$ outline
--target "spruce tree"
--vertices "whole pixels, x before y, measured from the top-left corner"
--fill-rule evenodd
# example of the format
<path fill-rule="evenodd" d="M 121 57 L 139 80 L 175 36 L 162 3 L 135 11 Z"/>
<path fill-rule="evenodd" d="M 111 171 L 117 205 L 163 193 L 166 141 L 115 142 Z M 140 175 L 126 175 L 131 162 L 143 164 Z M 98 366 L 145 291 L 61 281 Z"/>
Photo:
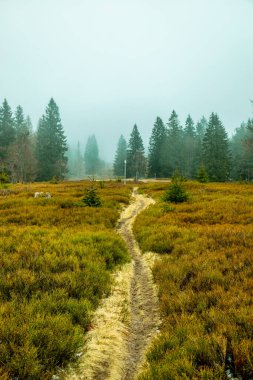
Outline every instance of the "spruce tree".
<path fill-rule="evenodd" d="M 54 178 L 52 177 L 64 178 L 67 172 L 67 160 L 66 153 L 68 148 L 64 131 L 62 126 L 58 107 L 52 97 L 41 120 L 40 118 L 37 134 L 37 146 L 36 151 L 38 163 L 38 180 L 48 180 Z"/>
<path fill-rule="evenodd" d="M 144 176 L 146 171 L 146 162 L 143 143 L 140 133 L 139 133 L 137 125 L 135 124 L 131 133 L 128 145 L 127 154 L 127 177 L 133 177 L 137 180 L 139 179 L 137 178 Z"/>
<path fill-rule="evenodd" d="M 151 136 L 149 142 L 148 166 L 148 176 L 151 177 L 162 177 L 166 174 L 165 173 L 163 162 L 162 152 L 163 146 L 166 140 L 166 129 L 162 120 L 160 117 L 157 117 L 156 121 L 155 121 Z"/>
<path fill-rule="evenodd" d="M 127 156 L 127 144 L 125 138 L 121 135 L 118 142 L 117 148 L 113 165 L 113 172 L 115 176 L 123 177 L 124 175 L 124 161 L 126 160 Z"/>
<path fill-rule="evenodd" d="M 4 159 L 7 155 L 7 149 L 10 144 L 14 142 L 15 138 L 14 118 L 10 107 L 6 99 L 5 98 L 2 105 L 0 108 L 0 159 Z"/>
<path fill-rule="evenodd" d="M 198 168 L 202 166 L 203 166 L 202 153 L 202 147 L 203 139 L 208 125 L 208 121 L 207 120 L 203 115 L 202 118 L 197 122 L 196 127 L 196 148 L 195 167 Z"/>
<path fill-rule="evenodd" d="M 247 180 L 252 180 L 253 178 L 253 119 L 249 119 L 246 125 L 246 135 L 243 142 L 244 148 L 244 153 L 242 157 L 241 167 L 242 177 Z"/>
<path fill-rule="evenodd" d="M 185 165 L 184 172 L 185 176 L 189 178 L 193 178 L 195 176 L 196 168 L 196 132 L 193 120 L 189 114 L 188 116 L 185 123 L 184 134 L 184 159 Z"/>
<path fill-rule="evenodd" d="M 89 136 L 86 144 L 84 156 L 85 169 L 85 173 L 88 175 L 95 176 L 93 175 L 98 174 L 100 167 L 99 151 L 97 141 L 95 135 L 90 135 L 92 136 Z"/>
<path fill-rule="evenodd" d="M 203 163 L 207 171 L 208 176 L 209 180 L 214 181 L 225 181 L 229 178 L 230 168 L 230 156 L 228 139 L 227 134 L 217 114 L 212 113 L 209 119 L 209 121 L 203 141 Z"/>
<path fill-rule="evenodd" d="M 29 117 L 25 118 L 23 110 L 21 106 L 18 106 L 16 110 L 14 120 L 15 132 L 16 138 L 14 143 L 10 146 L 9 157 L 8 161 L 10 162 L 12 169 L 12 180 L 15 182 L 25 182 L 34 180 L 36 173 L 36 162 L 34 154 L 33 144 L 32 137 L 32 128 L 31 121 Z"/>
<path fill-rule="evenodd" d="M 239 128 L 236 128 L 235 132 L 230 141 L 230 148 L 232 156 L 231 174 L 232 180 L 245 180 L 249 178 L 250 168 L 251 161 L 253 166 L 252 156 L 251 158 L 250 156 L 247 142 L 250 135 L 248 127 L 249 120 L 248 123 L 242 122 Z"/>
<path fill-rule="evenodd" d="M 182 173 L 184 169 L 183 145 L 183 130 L 180 124 L 179 119 L 177 113 L 173 110 L 167 124 L 167 141 L 165 149 L 163 149 L 163 155 L 166 167 L 167 172 L 170 177 L 177 170 Z"/>

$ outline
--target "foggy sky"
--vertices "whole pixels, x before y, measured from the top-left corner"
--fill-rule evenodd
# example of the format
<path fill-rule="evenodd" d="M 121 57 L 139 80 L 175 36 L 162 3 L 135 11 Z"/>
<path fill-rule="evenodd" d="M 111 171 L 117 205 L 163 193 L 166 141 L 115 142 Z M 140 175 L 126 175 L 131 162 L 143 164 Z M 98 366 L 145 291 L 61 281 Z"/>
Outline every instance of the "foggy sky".
<path fill-rule="evenodd" d="M 242 121 L 252 117 L 253 108 L 249 100 L 253 98 L 253 0 L 42 0 L 0 0 L 0 103 L 6 98 L 13 109 L 20 103 L 26 114 L 30 115 L 35 128 L 50 98 L 54 98 L 59 107 L 64 128 L 70 142 L 80 142 L 84 148 L 88 135 L 95 133 L 102 158 L 112 160 L 121 132 L 127 140 L 135 122 L 136 122 L 146 146 L 156 117 L 160 116 L 166 122 L 174 108 L 183 124 L 189 112 L 196 122 L 202 115 L 209 116 L 212 111 L 219 114 L 228 132 L 232 132 Z"/>

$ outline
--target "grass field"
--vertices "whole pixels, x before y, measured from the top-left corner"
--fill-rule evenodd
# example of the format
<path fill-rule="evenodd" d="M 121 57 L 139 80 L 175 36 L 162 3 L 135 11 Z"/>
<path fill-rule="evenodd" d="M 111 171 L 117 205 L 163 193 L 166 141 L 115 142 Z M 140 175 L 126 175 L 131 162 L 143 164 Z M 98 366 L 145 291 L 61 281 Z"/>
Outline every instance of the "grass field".
<path fill-rule="evenodd" d="M 225 370 L 234 375 L 239 374 L 244 379 L 253 379 L 253 250 L 253 186 L 249 184 L 202 184 L 186 182 L 185 186 L 191 196 L 188 202 L 180 204 L 168 204 L 160 201 L 167 184 L 144 184 L 140 190 L 156 198 L 157 203 L 138 216 L 134 227 L 135 235 L 143 251 L 153 251 L 159 254 L 153 272 L 159 291 L 160 308 L 163 321 L 160 334 L 152 346 L 148 354 L 149 369 L 139 378 L 143 380 L 208 379 L 226 379 Z"/>
<path fill-rule="evenodd" d="M 82 347 L 84 334 L 89 328 L 92 314 L 101 298 L 109 293 L 112 282 L 111 272 L 119 265 L 129 260 L 125 244 L 114 230 L 122 205 L 128 203 L 132 186 L 114 182 L 98 183 L 97 188 L 102 200 L 102 207 L 98 208 L 82 207 L 81 200 L 84 194 L 84 189 L 90 184 L 83 182 L 65 182 L 60 184 L 38 183 L 30 185 L 14 185 L 0 192 L 0 380 L 15 378 L 22 380 L 51 379 L 58 369 L 63 368 L 70 362 L 75 361 Z M 36 191 L 51 192 L 52 199 L 33 198 Z"/>

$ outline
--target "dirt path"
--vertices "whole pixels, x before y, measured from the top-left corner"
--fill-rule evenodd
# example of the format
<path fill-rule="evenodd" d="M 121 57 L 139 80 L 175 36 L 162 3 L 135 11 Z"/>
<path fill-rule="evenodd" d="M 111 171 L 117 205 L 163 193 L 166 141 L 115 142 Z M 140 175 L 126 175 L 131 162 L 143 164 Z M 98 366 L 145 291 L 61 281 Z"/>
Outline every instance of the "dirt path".
<path fill-rule="evenodd" d="M 95 314 L 93 322 L 93 329 L 88 333 L 85 351 L 78 374 L 71 374 L 65 378 L 68 380 L 135 380 L 145 362 L 145 353 L 151 340 L 157 332 L 159 324 L 158 303 L 150 267 L 149 255 L 142 255 L 133 235 L 132 228 L 135 218 L 139 212 L 154 202 L 153 200 L 137 193 L 137 189 L 133 190 L 133 201 L 122 213 L 118 225 L 118 230 L 124 239 L 132 257 L 132 262 L 125 265 L 115 278 L 115 284 L 110 297 L 104 300 Z"/>
<path fill-rule="evenodd" d="M 128 354 L 126 358 L 124 374 L 122 379 L 127 380 L 134 379 L 140 370 L 145 360 L 145 352 L 151 339 L 157 330 L 158 322 L 158 302 L 156 296 L 152 277 L 150 269 L 141 253 L 137 243 L 134 238 L 132 228 L 135 218 L 139 212 L 155 201 L 151 199 L 138 194 L 135 188 L 133 195 L 135 202 L 132 204 L 122 213 L 120 223 L 120 232 L 124 239 L 132 256 L 133 262 L 133 270 L 130 293 L 130 317 L 129 336 L 127 342 Z"/>

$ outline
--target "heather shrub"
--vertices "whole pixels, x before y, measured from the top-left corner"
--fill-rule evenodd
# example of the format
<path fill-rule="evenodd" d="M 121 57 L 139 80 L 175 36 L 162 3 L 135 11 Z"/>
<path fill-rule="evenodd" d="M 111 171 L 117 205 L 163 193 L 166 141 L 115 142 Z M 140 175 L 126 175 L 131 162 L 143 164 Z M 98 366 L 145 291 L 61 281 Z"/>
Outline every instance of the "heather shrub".
<path fill-rule="evenodd" d="M 187 182 L 184 186 L 191 194 L 191 202 L 177 203 L 170 212 L 166 212 L 162 203 L 158 202 L 137 216 L 134 226 L 134 233 L 143 250 L 170 254 L 160 255 L 153 268 L 153 275 L 158 288 L 161 315 L 163 322 L 159 336 L 152 345 L 147 356 L 149 365 L 147 370 L 141 375 L 139 379 L 213 379 L 226 380 L 225 370 L 228 365 L 230 376 L 248 379 L 253 378 L 252 366 L 253 360 L 252 344 L 253 340 L 252 309 L 252 281 L 253 259 L 252 253 L 253 239 L 253 200 L 252 185 L 234 184 L 201 184 L 197 182 Z M 163 190 L 160 184 L 144 184 L 142 189 L 159 201 Z M 232 357 L 232 363 L 228 364 L 228 357 Z"/>
<path fill-rule="evenodd" d="M 70 363 L 77 360 L 85 337 L 85 333 L 90 327 L 92 316 L 102 297 L 109 295 L 113 281 L 112 270 L 129 260 L 125 244 L 114 229 L 116 225 L 123 200 L 128 203 L 132 187 L 109 182 L 105 188 L 100 189 L 103 199 L 103 207 L 76 207 L 76 203 L 81 203 L 80 198 L 83 194 L 84 182 L 38 183 L 27 186 L 19 184 L 13 185 L 12 190 L 0 198 L 0 362 L 0 379 L 38 380 L 50 379 Z M 52 199 L 36 199 L 33 194 L 38 191 L 54 193 Z"/>

